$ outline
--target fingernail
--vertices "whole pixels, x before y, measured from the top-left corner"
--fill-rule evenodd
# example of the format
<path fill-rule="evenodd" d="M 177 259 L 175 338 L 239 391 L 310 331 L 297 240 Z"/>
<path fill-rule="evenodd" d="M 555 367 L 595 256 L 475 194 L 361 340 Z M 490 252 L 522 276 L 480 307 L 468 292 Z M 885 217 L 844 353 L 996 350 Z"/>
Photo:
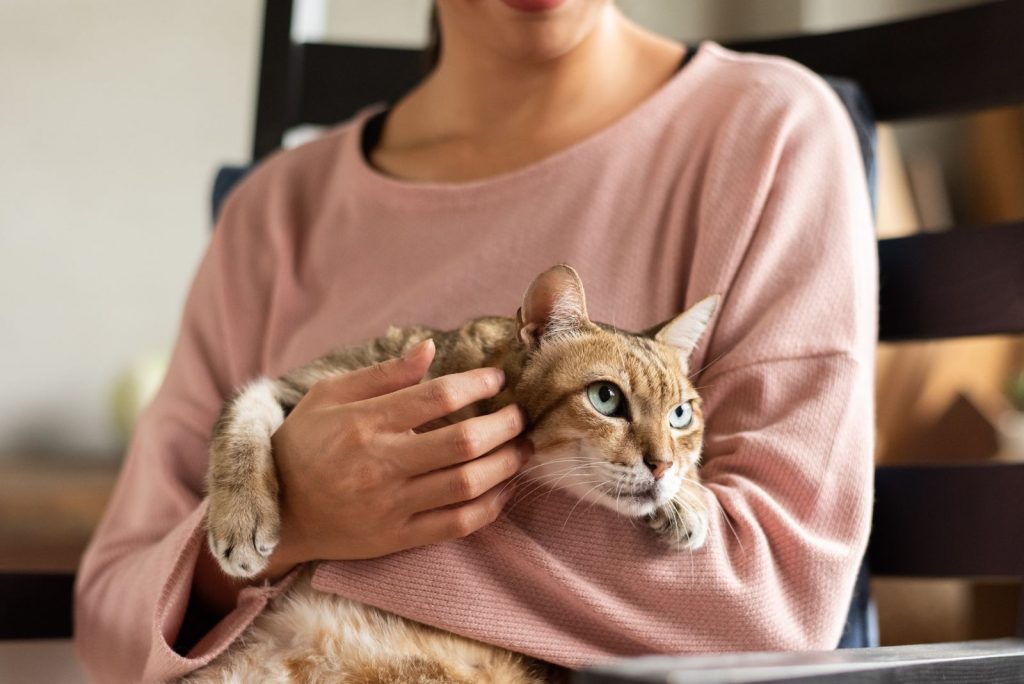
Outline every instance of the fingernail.
<path fill-rule="evenodd" d="M 505 383 L 505 374 L 503 370 L 499 368 L 494 369 L 497 380 L 497 384 L 499 388 L 503 387 Z"/>

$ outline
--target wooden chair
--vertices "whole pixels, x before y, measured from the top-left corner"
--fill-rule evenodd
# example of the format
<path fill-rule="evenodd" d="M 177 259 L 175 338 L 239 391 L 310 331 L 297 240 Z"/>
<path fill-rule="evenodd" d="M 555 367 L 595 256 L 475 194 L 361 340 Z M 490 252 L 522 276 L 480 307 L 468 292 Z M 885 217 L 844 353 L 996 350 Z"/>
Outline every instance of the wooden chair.
<path fill-rule="evenodd" d="M 1018 28 L 1024 25 L 1024 0 L 999 0 L 951 12 L 861 29 L 783 39 L 729 44 L 732 49 L 786 55 L 821 73 L 853 80 L 866 95 L 878 120 L 891 121 L 1024 103 L 1024 58 Z M 874 526 L 867 559 L 873 574 L 910 577 L 1024 577 L 1024 464 L 877 469 Z M 1024 334 L 1024 221 L 879 241 L 881 341 L 919 340 L 1002 333 Z M 285 131 L 298 124 L 335 124 L 372 102 L 394 100 L 424 73 L 420 51 L 293 42 L 289 34 L 294 0 L 266 0 L 253 160 L 258 160 L 280 146 Z M 860 648 L 842 652 L 841 663 L 858 669 L 864 681 L 905 681 L 969 675 L 976 681 L 996 681 L 998 675 L 1024 680 L 1024 642 L 953 644 L 910 652 Z M 70 636 L 71 576 L 0 575 L 0 638 L 54 638 Z M 688 668 L 709 671 L 706 659 L 679 658 L 642 674 L 610 669 L 579 674 L 580 682 L 665 681 L 669 672 Z M 787 668 L 809 658 L 807 673 L 822 673 L 822 656 L 783 655 Z M 746 663 L 742 657 L 726 663 L 745 667 L 750 663 L 766 674 L 763 661 Z M 1024 639 L 1024 609 L 1016 633 Z M 828 681 L 840 675 L 832 669 Z"/>

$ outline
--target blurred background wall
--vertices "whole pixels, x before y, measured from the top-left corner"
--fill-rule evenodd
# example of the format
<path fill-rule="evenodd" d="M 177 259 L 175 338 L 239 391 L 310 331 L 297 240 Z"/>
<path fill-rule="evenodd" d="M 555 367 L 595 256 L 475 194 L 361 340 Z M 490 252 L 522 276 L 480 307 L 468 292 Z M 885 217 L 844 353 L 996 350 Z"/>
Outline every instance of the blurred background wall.
<path fill-rule="evenodd" d="M 246 158 L 250 139 L 260 16 L 259 3 L 249 0 L 163 2 L 154 0 L 0 0 L 0 311 L 0 460 L 31 452 L 88 454 L 110 458 L 119 446 L 109 401 L 114 379 L 142 355 L 164 352 L 172 342 L 184 294 L 209 235 L 208 189 L 217 163 Z"/>
<path fill-rule="evenodd" d="M 114 425 L 110 398 L 116 378 L 148 357 L 159 357 L 171 346 L 188 283 L 208 239 L 210 182 L 218 164 L 246 161 L 251 135 L 262 4 L 254 0 L 178 1 L 137 0 L 0 0 L 0 294 L 0 368 L 0 461 L 24 454 L 67 454 L 98 459 L 116 460 L 123 439 Z M 940 10 L 965 0 L 619 0 L 623 10 L 663 33 L 689 40 L 830 29 Z M 406 46 L 423 44 L 429 0 L 307 0 L 298 3 L 300 31 L 311 37 Z M 927 145 L 943 137 L 937 132 L 924 140 Z"/>

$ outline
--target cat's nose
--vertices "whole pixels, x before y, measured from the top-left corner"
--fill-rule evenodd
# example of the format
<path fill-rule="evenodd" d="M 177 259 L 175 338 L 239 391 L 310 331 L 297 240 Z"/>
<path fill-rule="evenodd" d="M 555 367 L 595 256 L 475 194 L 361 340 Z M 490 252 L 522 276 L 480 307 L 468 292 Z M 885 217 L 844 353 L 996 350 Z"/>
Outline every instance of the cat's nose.
<path fill-rule="evenodd" d="M 659 480 L 666 471 L 671 467 L 672 463 L 670 460 L 664 460 L 652 455 L 645 455 L 643 459 L 645 464 L 650 470 L 655 480 Z"/>

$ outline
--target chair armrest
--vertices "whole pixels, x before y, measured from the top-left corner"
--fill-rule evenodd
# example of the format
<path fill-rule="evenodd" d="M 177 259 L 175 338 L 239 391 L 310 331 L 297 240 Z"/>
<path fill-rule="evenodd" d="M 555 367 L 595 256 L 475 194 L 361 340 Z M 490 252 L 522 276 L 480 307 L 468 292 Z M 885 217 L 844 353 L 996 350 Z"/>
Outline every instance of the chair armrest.
<path fill-rule="evenodd" d="M 707 656 L 648 656 L 592 668 L 576 674 L 572 681 L 577 684 L 648 683 L 697 683 L 728 682 L 733 684 L 759 682 L 798 682 L 802 684 L 841 682 L 871 683 L 944 681 L 967 682 L 1001 682 L 1024 681 L 1024 639 L 1000 639 L 996 640 L 829 651 L 778 653 L 750 653 Z"/>
<path fill-rule="evenodd" d="M 55 573 L 5 573 L 0 573 L 0 640 L 23 639 L 48 639 L 67 638 L 72 635 L 72 616 L 74 575 Z"/>

